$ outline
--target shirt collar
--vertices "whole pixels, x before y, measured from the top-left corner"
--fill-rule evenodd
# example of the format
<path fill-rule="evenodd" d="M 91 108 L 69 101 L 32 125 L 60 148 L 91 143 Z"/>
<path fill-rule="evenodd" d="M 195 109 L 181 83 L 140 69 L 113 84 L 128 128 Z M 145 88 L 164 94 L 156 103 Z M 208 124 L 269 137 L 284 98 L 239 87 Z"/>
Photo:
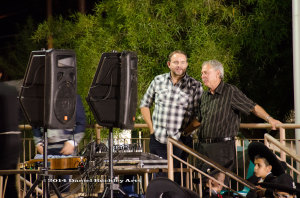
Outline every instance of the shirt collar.
<path fill-rule="evenodd" d="M 187 81 L 188 77 L 189 77 L 187 73 L 184 73 L 186 74 L 182 77 L 184 78 L 181 78 L 179 82 L 177 84 L 185 83 Z M 172 83 L 171 73 L 169 72 L 167 76 L 167 77 Z"/>
<path fill-rule="evenodd" d="M 222 79 L 219 84 L 215 90 L 215 93 L 220 94 L 222 94 L 224 86 L 224 83 Z"/>
<path fill-rule="evenodd" d="M 263 180 L 263 178 L 259 178 L 261 179 L 257 182 L 260 183 L 264 182 L 265 178 L 272 173 L 270 171 Z"/>

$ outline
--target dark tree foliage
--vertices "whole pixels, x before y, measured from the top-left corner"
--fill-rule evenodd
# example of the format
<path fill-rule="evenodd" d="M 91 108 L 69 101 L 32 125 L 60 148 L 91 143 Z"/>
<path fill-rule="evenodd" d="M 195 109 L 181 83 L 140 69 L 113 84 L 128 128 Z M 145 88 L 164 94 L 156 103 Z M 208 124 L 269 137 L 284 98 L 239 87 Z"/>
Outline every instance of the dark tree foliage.
<path fill-rule="evenodd" d="M 37 26 L 32 18 L 29 17 L 27 20 L 25 25 L 23 25 L 17 24 L 17 27 L 20 31 L 15 37 L 14 41 L 8 45 L 9 47 L 0 57 L 0 67 L 5 73 L 8 77 L 9 78 L 5 80 L 11 80 L 22 79 L 24 75 L 27 65 L 29 55 L 32 50 L 36 50 L 39 49 L 44 46 L 43 42 L 37 43 L 32 40 L 32 35 L 35 30 L 36 30 Z"/>
<path fill-rule="evenodd" d="M 242 68 L 237 72 L 240 79 L 240 86 L 246 94 L 260 104 L 273 115 L 284 121 L 291 109 L 293 109 L 293 89 L 292 34 L 292 8 L 291 1 L 282 1 L 270 0 L 266 1 L 252 1 L 251 5 L 243 10 L 244 15 L 252 22 L 249 24 L 248 31 L 245 31 L 245 35 L 242 39 L 243 45 L 240 53 L 236 56 L 242 63 Z"/>
<path fill-rule="evenodd" d="M 166 65 L 168 53 L 179 48 L 187 52 L 189 57 L 189 63 L 188 74 L 201 81 L 201 65 L 204 60 L 217 59 L 224 64 L 225 72 L 225 80 L 241 88 L 249 97 L 262 106 L 273 116 L 283 121 L 293 107 L 292 64 L 291 1 L 265 0 L 191 0 L 187 1 L 177 0 L 103 0 L 96 5 L 93 14 L 84 15 L 80 14 L 74 14 L 67 17 L 56 17 L 39 25 L 32 38 L 37 42 L 45 42 L 50 35 L 53 37 L 54 48 L 75 49 L 77 58 L 78 80 L 78 92 L 85 98 L 100 59 L 101 53 L 114 50 L 121 51 L 125 50 L 137 52 L 139 60 L 138 71 L 138 94 L 140 100 L 154 76 L 169 71 Z M 254 121 L 253 117 L 247 117 L 248 121 Z M 138 117 L 137 122 L 142 121 Z M 257 123 L 263 120 L 256 120 Z"/>

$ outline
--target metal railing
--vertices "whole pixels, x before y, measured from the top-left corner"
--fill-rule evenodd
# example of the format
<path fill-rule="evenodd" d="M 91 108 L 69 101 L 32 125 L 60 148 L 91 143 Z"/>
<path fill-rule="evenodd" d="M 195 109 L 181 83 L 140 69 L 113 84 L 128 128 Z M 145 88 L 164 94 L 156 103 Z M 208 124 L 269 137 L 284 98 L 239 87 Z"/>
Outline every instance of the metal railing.
<path fill-rule="evenodd" d="M 256 188 L 250 184 L 245 181 L 245 170 L 244 173 L 244 179 L 236 175 L 236 174 L 221 167 L 217 164 L 211 161 L 205 156 L 175 140 L 171 138 L 168 138 L 167 148 L 168 150 L 168 175 L 169 179 L 174 180 L 174 173 L 173 160 L 175 159 L 179 161 L 182 168 L 182 163 L 188 167 L 190 173 L 189 176 L 189 184 L 186 186 L 192 190 L 193 190 L 193 186 L 191 178 L 194 171 L 194 175 L 198 175 L 199 179 L 203 175 L 213 180 L 221 185 L 227 189 L 234 192 L 238 194 L 239 187 L 238 183 L 251 189 Z M 291 142 L 291 148 L 286 147 L 285 130 L 286 129 L 282 127 L 291 128 L 299 128 L 299 125 L 286 124 L 282 124 L 280 127 L 280 141 L 276 140 L 275 138 L 268 134 L 264 135 L 265 144 L 272 150 L 280 154 L 280 159 L 286 162 L 290 172 L 291 176 L 295 176 L 297 182 L 299 179 L 300 173 L 297 168 L 297 163 L 300 163 L 300 156 L 295 153 L 293 145 Z M 202 171 L 198 169 L 195 165 L 185 161 L 179 158 L 173 154 L 173 145 L 184 151 L 188 153 L 195 158 L 222 172 L 230 178 L 237 182 L 237 187 L 235 191 L 231 187 L 221 183 L 212 177 L 206 174 Z M 200 179 L 200 184 L 198 189 L 200 197 L 202 196 L 202 182 Z M 264 124 L 255 124 L 255 127 L 260 128 L 269 127 Z M 245 159 L 244 144 L 243 146 L 243 164 Z M 244 126 L 253 127 L 253 125 L 248 124 Z M 287 163 L 287 159 L 291 162 Z M 278 149 L 274 148 L 275 145 Z M 272 149 L 271 145 L 273 145 Z"/>
<path fill-rule="evenodd" d="M 289 148 L 285 146 L 269 134 L 265 134 L 264 137 L 265 146 L 266 144 L 275 154 L 279 149 L 280 155 L 280 160 L 285 161 L 289 170 L 288 171 L 289 173 L 293 178 L 295 175 L 296 179 L 295 179 L 298 183 L 300 179 L 300 170 L 294 167 L 297 167 L 297 163 L 300 163 L 300 156 L 295 153 L 294 151 Z"/>
<path fill-rule="evenodd" d="M 238 157 L 236 157 L 237 163 L 237 171 L 235 175 L 231 173 L 226 173 L 235 177 L 239 174 L 244 180 L 246 177 L 247 163 L 246 165 L 247 153 L 246 151 L 247 147 L 247 140 L 236 138 L 236 144 L 238 149 L 236 155 L 243 159 L 240 162 Z M 300 124 L 282 124 L 278 125 L 280 133 L 279 134 L 279 141 L 274 138 L 277 141 L 270 140 L 276 145 L 276 141 L 281 143 L 283 145 L 290 150 L 299 158 L 294 152 L 295 148 L 295 139 L 286 139 L 286 133 L 285 129 L 293 129 L 300 128 Z M 33 139 L 29 138 L 23 138 L 23 150 L 21 158 L 21 162 L 24 162 L 30 160 L 32 156 L 36 153 L 34 145 Z M 295 163 L 298 162 L 297 158 L 285 158 L 283 157 L 290 154 L 284 150 L 286 149 L 281 149 L 277 148 L 274 152 L 280 153 L 281 158 L 290 160 L 292 162 L 290 166 L 291 174 L 295 174 L 299 175 L 299 171 L 295 168 Z M 272 125 L 261 123 L 242 123 L 239 128 L 246 129 L 270 129 Z M 105 139 L 101 138 L 101 133 L 102 127 L 97 124 L 90 127 L 95 129 L 96 136 L 95 140 L 98 143 L 105 141 Z M 149 138 L 131 138 L 131 140 L 139 141 L 142 144 L 144 152 L 149 152 L 148 147 L 149 142 Z M 147 124 L 135 124 L 134 128 L 141 129 L 148 128 Z M 32 128 L 28 125 L 21 125 L 20 129 L 30 130 Z M 83 146 L 92 140 L 91 139 L 87 139 L 83 141 Z M 253 141 L 257 141 L 259 139 L 249 139 L 249 142 Z M 239 172 L 239 168 L 243 168 L 242 172 Z M 191 185 L 191 176 L 188 183 Z M 192 167 L 188 170 L 190 171 L 194 170 Z M 243 180 L 240 184 L 245 185 Z M 193 146 L 197 141 L 195 138 Z M 191 156 L 195 156 L 192 153 Z M 184 162 L 182 165 L 186 165 Z M 191 163 L 192 166 L 195 163 Z M 126 139 L 125 137 L 121 139 Z"/>
<path fill-rule="evenodd" d="M 248 139 L 248 140 L 237 138 L 236 141 L 236 156 L 240 157 L 236 157 L 237 171 L 236 173 L 243 176 L 245 179 L 247 168 L 247 164 L 245 163 L 248 159 L 247 158 L 247 145 L 252 141 L 263 141 L 263 139 Z M 286 139 L 286 129 L 293 129 L 300 128 L 300 124 L 292 124 L 286 123 L 279 126 L 279 141 L 284 145 L 288 146 L 291 150 L 295 150 L 295 145 L 296 143 L 294 139 Z M 35 153 L 36 153 L 34 144 L 33 139 L 29 138 L 23 138 L 22 154 L 20 162 L 24 162 L 30 160 Z M 241 123 L 240 126 L 241 129 L 270 129 L 272 125 L 263 123 Z M 149 138 L 142 137 L 144 138 L 131 138 L 129 139 L 142 144 L 143 152 L 149 152 Z M 101 133 L 102 127 L 97 124 L 93 126 L 89 126 L 90 128 L 94 128 L 96 136 L 95 136 L 97 143 L 104 142 L 106 141 L 105 138 L 101 138 Z M 134 129 L 148 129 L 148 126 L 145 124 L 135 124 Z M 29 130 L 31 129 L 30 125 L 20 125 L 20 130 Z M 81 144 L 81 148 L 88 144 L 92 139 L 84 139 Z M 197 139 L 194 139 L 193 145 L 197 144 Z M 283 151 L 279 151 L 281 152 L 280 157 L 285 155 Z M 121 138 L 124 142 L 128 139 L 124 138 Z"/>
<path fill-rule="evenodd" d="M 170 180 L 174 180 L 174 167 L 173 158 L 179 161 L 181 165 L 181 169 L 182 168 L 182 164 L 186 165 L 189 171 L 187 187 L 191 190 L 194 190 L 193 185 L 192 179 L 194 173 L 200 180 L 200 184 L 199 182 L 198 191 L 201 198 L 203 194 L 202 191 L 202 186 L 204 185 L 201 180 L 202 176 L 204 176 L 216 182 L 221 185 L 229 191 L 233 192 L 241 196 L 244 196 L 237 191 L 239 190 L 236 190 L 232 189 L 231 184 L 230 182 L 228 187 L 227 185 L 226 185 L 217 180 L 213 177 L 204 172 L 196 167 L 196 166 L 189 163 L 181 159 L 175 155 L 173 153 L 173 146 L 175 146 L 182 150 L 186 152 L 190 155 L 194 157 L 202 162 L 207 164 L 213 168 L 218 170 L 223 173 L 228 177 L 241 184 L 249 188 L 250 189 L 257 189 L 254 185 L 250 183 L 246 180 L 229 170 L 224 168 L 207 157 L 190 148 L 182 143 L 172 138 L 168 138 L 167 146 L 168 166 L 168 177 Z M 183 176 L 182 170 L 181 172 L 181 176 Z M 181 182 L 181 185 L 183 185 L 183 182 Z"/>

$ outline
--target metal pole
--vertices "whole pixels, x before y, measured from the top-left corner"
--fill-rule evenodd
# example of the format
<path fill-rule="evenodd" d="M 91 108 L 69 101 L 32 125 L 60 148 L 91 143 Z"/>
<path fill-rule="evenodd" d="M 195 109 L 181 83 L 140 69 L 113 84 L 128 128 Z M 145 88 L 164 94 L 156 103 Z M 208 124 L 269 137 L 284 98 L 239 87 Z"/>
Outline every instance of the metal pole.
<path fill-rule="evenodd" d="M 109 190 L 110 194 L 110 198 L 113 198 L 113 192 L 114 186 L 113 188 L 114 183 L 113 181 L 114 177 L 113 168 L 113 127 L 110 127 L 109 130 L 109 149 L 108 147 L 109 153 L 109 166 L 110 182 L 110 188 Z"/>
<path fill-rule="evenodd" d="M 79 12 L 83 14 L 85 14 L 86 11 L 85 0 L 79 0 L 78 2 Z"/>
<path fill-rule="evenodd" d="M 167 145 L 167 151 L 168 167 L 168 178 L 173 181 L 174 181 L 174 171 L 173 166 L 174 168 L 173 163 L 173 156 L 172 158 L 173 152 L 173 145 L 169 140 L 168 138 Z"/>
<path fill-rule="evenodd" d="M 52 17 L 52 0 L 47 0 L 47 20 L 50 20 Z M 52 49 L 53 47 L 53 39 L 51 34 L 48 38 L 48 49 Z"/>
<path fill-rule="evenodd" d="M 280 134 L 280 143 L 285 146 L 286 146 L 286 136 L 285 129 L 281 127 L 279 128 Z M 286 156 L 285 151 L 284 153 L 281 149 L 280 154 L 281 160 L 286 161 Z"/>
<path fill-rule="evenodd" d="M 101 140 L 101 129 L 98 124 L 95 124 L 96 138 L 97 145 L 98 144 L 102 143 L 101 142 L 100 138 Z"/>
<path fill-rule="evenodd" d="M 43 185 L 43 197 L 46 198 L 50 197 L 49 189 L 49 185 L 48 178 L 49 180 L 48 171 L 48 156 L 47 149 L 48 141 L 47 136 L 48 138 L 47 132 L 47 128 L 44 127 L 43 130 L 44 141 L 43 144 L 43 164 L 44 162 L 43 171 L 44 178 Z"/>
<path fill-rule="evenodd" d="M 295 119 L 295 123 L 300 123 L 300 71 L 300 23 L 299 16 L 300 8 L 300 4 L 299 0 L 292 0 L 292 11 L 293 41 L 293 64 L 294 84 L 294 101 Z M 300 136 L 300 130 L 296 128 L 295 132 L 296 146 L 296 152 L 299 156 L 300 154 L 300 142 L 299 144 Z M 299 168 L 299 163 L 297 164 L 298 168 Z"/>

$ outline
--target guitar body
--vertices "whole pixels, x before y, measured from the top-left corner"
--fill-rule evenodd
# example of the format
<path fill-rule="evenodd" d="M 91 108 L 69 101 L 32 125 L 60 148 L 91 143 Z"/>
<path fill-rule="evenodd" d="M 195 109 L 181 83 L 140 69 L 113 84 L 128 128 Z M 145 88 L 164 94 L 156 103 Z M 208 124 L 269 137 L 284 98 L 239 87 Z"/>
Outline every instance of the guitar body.
<path fill-rule="evenodd" d="M 48 168 L 51 170 L 70 169 L 77 169 L 79 165 L 83 160 L 84 159 L 82 157 L 74 156 L 71 157 L 59 158 L 52 158 L 48 159 Z M 33 169 L 44 166 L 43 165 L 43 159 L 33 159 L 27 162 L 26 163 L 26 167 L 32 169 Z"/>

